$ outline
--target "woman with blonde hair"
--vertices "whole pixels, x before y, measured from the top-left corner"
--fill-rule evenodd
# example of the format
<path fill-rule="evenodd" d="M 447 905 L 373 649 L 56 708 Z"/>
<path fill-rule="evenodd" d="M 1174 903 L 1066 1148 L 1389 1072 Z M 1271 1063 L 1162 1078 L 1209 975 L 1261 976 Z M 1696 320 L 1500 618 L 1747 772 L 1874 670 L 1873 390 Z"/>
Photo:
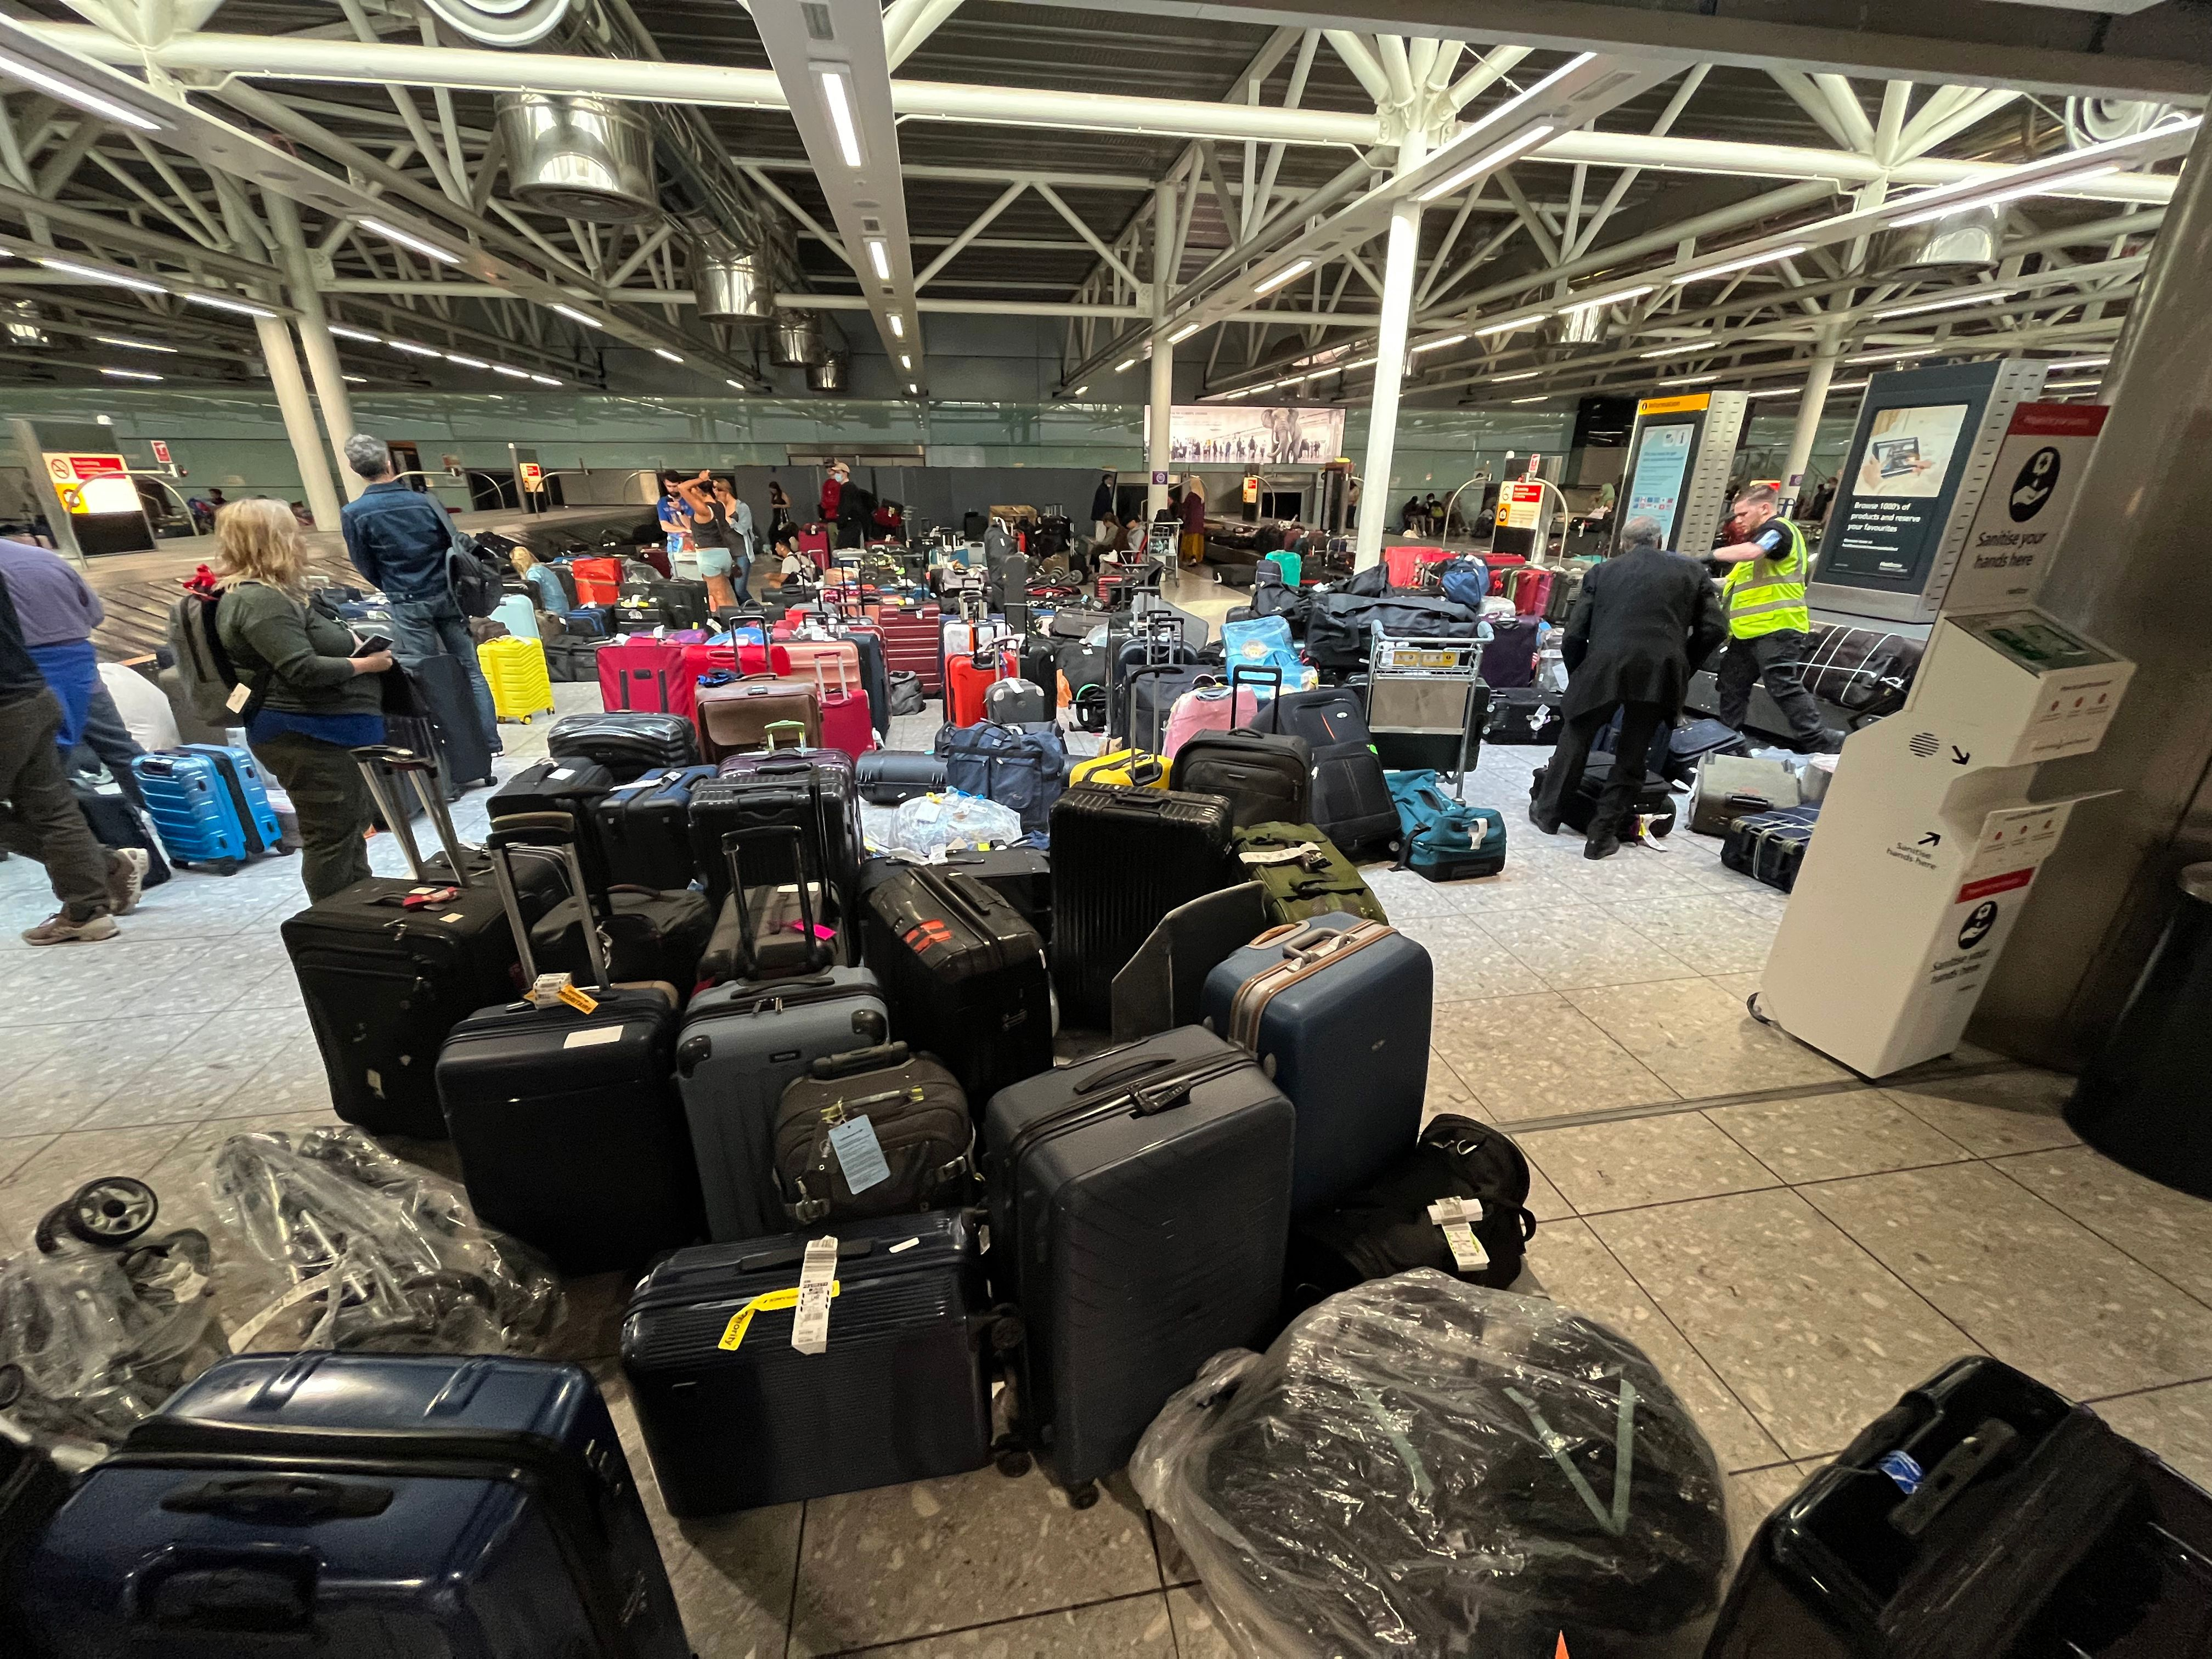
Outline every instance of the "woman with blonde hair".
<path fill-rule="evenodd" d="M 387 641 L 361 641 L 341 621 L 308 599 L 299 526 L 281 501 L 255 499 L 233 502 L 216 516 L 222 595 L 217 614 L 217 633 L 248 697 L 240 712 L 253 754 L 292 798 L 303 842 L 302 877 L 310 902 L 319 901 L 371 874 L 363 837 L 371 826 L 373 804 L 349 750 L 384 741 L 381 673 L 394 667 Z"/>

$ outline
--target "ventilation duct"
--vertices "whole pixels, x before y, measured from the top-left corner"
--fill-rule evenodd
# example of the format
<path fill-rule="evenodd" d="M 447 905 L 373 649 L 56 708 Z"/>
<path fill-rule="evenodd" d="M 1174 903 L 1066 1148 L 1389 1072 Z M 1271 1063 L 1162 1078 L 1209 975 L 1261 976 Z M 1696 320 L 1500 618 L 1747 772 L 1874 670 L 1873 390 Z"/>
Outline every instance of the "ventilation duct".
<path fill-rule="evenodd" d="M 697 311 L 702 319 L 712 321 L 756 323 L 769 321 L 774 314 L 770 263 L 763 253 L 744 250 L 718 236 L 694 241 L 691 263 L 692 282 Z"/>
<path fill-rule="evenodd" d="M 1885 272 L 1922 271 L 1978 271 L 1992 269 L 1998 264 L 2005 208 L 2002 204 L 1964 208 L 1937 219 L 1890 233 L 1877 264 Z"/>
<path fill-rule="evenodd" d="M 781 311 L 775 313 L 775 327 L 771 349 L 772 362 L 786 367 L 812 367 L 823 362 L 828 354 L 818 319 L 810 312 Z"/>
<path fill-rule="evenodd" d="M 473 41 L 493 47 L 514 48 L 532 46 L 551 32 L 570 11 L 569 0 L 424 0 L 431 13 Z"/>
<path fill-rule="evenodd" d="M 810 391 L 825 393 L 842 392 L 848 389 L 848 360 L 843 355 L 831 354 L 825 356 L 821 362 L 808 365 L 805 372 Z"/>
<path fill-rule="evenodd" d="M 500 94 L 495 101 L 496 118 L 507 159 L 510 194 L 528 207 L 550 214 L 598 223 L 625 223 L 654 217 L 659 211 L 653 176 L 652 131 L 646 116 L 635 106 L 603 97 L 525 91 Z"/>

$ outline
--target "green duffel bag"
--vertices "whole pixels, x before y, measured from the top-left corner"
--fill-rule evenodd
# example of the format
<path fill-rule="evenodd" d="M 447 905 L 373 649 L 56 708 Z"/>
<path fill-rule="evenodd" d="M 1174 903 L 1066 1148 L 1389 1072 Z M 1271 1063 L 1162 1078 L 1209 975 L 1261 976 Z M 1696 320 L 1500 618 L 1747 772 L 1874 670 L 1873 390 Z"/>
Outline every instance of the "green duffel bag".
<path fill-rule="evenodd" d="M 1268 914 L 1277 924 L 1303 921 L 1316 915 L 1338 912 L 1388 923 L 1388 915 L 1354 864 L 1315 825 L 1273 822 L 1231 830 L 1231 855 L 1246 879 L 1260 882 L 1266 888 Z"/>

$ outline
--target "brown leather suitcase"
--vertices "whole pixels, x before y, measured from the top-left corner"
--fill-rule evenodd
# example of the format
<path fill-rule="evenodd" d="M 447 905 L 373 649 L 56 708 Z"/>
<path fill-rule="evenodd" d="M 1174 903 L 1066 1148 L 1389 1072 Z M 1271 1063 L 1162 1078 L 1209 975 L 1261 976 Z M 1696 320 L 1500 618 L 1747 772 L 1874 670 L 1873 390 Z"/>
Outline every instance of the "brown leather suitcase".
<path fill-rule="evenodd" d="M 821 702 L 812 682 L 759 675 L 746 677 L 720 686 L 702 686 L 697 692 L 697 715 L 703 760 L 715 763 L 729 754 L 768 747 L 767 727 L 781 722 L 797 721 L 804 727 L 804 743 L 811 747 L 821 744 Z"/>

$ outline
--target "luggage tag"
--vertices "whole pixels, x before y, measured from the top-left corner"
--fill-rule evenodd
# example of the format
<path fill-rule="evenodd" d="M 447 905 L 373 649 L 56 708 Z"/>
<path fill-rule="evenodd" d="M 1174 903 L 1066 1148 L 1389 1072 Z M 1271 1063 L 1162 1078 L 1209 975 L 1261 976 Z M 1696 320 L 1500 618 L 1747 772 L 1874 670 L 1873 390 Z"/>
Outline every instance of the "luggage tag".
<path fill-rule="evenodd" d="M 1441 1228 L 1458 1269 L 1466 1273 L 1486 1269 L 1491 1264 L 1491 1258 L 1472 1230 L 1472 1224 L 1483 1218 L 1483 1206 L 1480 1200 L 1449 1196 L 1432 1203 L 1427 1211 L 1431 1219 Z"/>
<path fill-rule="evenodd" d="M 890 1170 L 871 1120 L 864 1114 L 856 1114 L 829 1127 L 826 1136 L 850 1192 L 855 1195 L 890 1179 Z"/>
<path fill-rule="evenodd" d="M 827 1332 L 831 1299 L 835 1292 L 838 1242 L 834 1237 L 814 1239 L 807 1244 L 799 1285 L 791 1345 L 800 1352 L 816 1356 L 826 1351 Z"/>

